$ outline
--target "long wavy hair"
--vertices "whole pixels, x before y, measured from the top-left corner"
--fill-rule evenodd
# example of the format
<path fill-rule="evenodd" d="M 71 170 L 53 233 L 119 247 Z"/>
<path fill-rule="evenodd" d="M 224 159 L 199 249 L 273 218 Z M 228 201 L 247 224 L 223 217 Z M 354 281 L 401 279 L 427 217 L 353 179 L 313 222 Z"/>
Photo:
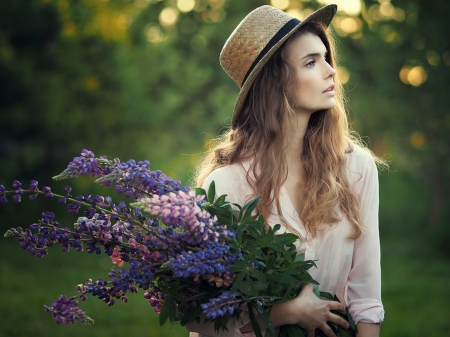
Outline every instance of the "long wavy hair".
<path fill-rule="evenodd" d="M 290 94 L 296 86 L 296 71 L 288 62 L 289 45 L 305 33 L 315 34 L 322 40 L 328 52 L 325 60 L 335 68 L 335 56 L 334 41 L 320 23 L 308 23 L 295 32 L 274 54 L 262 68 L 249 92 L 235 125 L 219 137 L 210 141 L 206 152 L 197 168 L 196 175 L 196 185 L 201 187 L 207 176 L 218 167 L 251 160 L 251 165 L 246 178 L 250 183 L 250 173 L 255 178 L 252 184 L 254 195 L 261 196 L 257 211 L 267 219 L 275 205 L 278 215 L 282 214 L 279 198 L 280 190 L 288 176 L 285 141 L 287 127 L 294 116 L 291 107 L 294 97 Z M 359 141 L 349 130 L 347 117 L 344 107 L 344 98 L 342 86 L 337 77 L 335 77 L 335 108 L 315 112 L 311 115 L 304 138 L 301 158 L 305 180 L 300 203 L 296 207 L 307 231 L 315 238 L 320 224 L 336 224 L 340 219 L 336 207 L 340 208 L 354 227 L 353 240 L 361 234 L 363 224 L 359 212 L 359 203 L 352 190 L 345 172 L 346 156 Z M 281 217 L 283 224 L 291 231 L 300 234 Z"/>

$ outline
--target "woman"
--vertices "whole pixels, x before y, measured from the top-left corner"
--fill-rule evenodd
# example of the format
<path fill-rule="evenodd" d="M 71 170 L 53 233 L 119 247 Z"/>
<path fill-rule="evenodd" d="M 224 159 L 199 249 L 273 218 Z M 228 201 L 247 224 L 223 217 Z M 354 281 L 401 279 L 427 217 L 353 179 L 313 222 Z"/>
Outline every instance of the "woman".
<path fill-rule="evenodd" d="M 307 260 L 316 260 L 318 268 L 311 271 L 312 276 L 320 283 L 320 290 L 336 294 L 342 303 L 322 300 L 315 296 L 311 285 L 304 287 L 297 298 L 274 306 L 271 317 L 273 325 L 296 324 L 306 329 L 310 337 L 319 329 L 330 337 L 335 335 L 325 322 L 329 321 L 347 328 L 347 323 L 329 310 L 344 310 L 346 303 L 358 327 L 358 337 L 379 336 L 379 325 L 385 316 L 381 300 L 378 225 L 378 186 L 376 161 L 382 163 L 350 135 L 343 105 L 342 87 L 336 77 L 333 44 L 326 30 L 337 9 L 334 4 L 318 10 L 302 22 L 270 6 L 263 6 L 250 13 L 235 30 L 225 44 L 220 57 L 222 66 L 241 88 L 234 111 L 231 129 L 218 139 L 202 161 L 197 174 L 197 185 L 205 187 L 215 180 L 217 195 L 227 194 L 227 200 L 242 204 L 257 195 L 262 196 L 257 210 L 267 218 L 269 226 L 280 222 L 286 230 L 299 235 L 298 251 L 304 253 Z M 228 332 L 221 332 L 218 336 L 232 336 L 253 335 L 247 315 L 243 311 L 242 320 L 229 322 Z M 186 328 L 203 336 L 215 336 L 212 324 L 191 324 Z"/>

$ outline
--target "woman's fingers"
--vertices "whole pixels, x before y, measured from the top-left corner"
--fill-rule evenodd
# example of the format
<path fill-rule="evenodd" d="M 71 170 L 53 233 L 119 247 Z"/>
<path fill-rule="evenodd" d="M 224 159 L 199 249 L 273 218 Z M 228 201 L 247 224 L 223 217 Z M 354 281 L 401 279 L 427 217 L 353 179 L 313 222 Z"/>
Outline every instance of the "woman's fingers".
<path fill-rule="evenodd" d="M 307 330 L 307 337 L 315 337 L 315 329 L 311 329 L 313 330 Z"/>
<path fill-rule="evenodd" d="M 330 313 L 330 315 L 328 321 L 330 322 L 338 325 L 345 329 L 347 329 L 350 327 L 349 322 L 344 319 L 341 317 L 337 315 Z"/>
<path fill-rule="evenodd" d="M 345 305 L 342 303 L 335 301 L 328 301 L 329 305 L 329 309 L 332 310 L 341 311 L 345 311 Z"/>
<path fill-rule="evenodd" d="M 320 328 L 324 334 L 328 337 L 337 337 L 335 333 L 332 330 L 326 323 L 325 325 Z"/>

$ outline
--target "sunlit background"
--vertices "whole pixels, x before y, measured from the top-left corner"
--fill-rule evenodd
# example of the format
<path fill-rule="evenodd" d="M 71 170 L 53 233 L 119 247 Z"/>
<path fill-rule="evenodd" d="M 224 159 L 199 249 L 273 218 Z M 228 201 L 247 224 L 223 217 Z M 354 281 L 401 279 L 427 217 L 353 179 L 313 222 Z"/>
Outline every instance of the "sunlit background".
<path fill-rule="evenodd" d="M 425 336 L 446 336 L 450 330 L 450 269 L 450 188 L 450 94 L 450 26 L 448 22 L 450 2 L 445 0 L 301 0 L 15 0 L 0 2 L 0 183 L 8 187 L 15 178 L 26 184 L 34 178 L 43 186 L 51 183 L 57 191 L 65 184 L 53 184 L 50 178 L 62 171 L 70 160 L 85 148 L 111 158 L 151 160 L 152 169 L 159 169 L 187 184 L 207 140 L 223 131 L 229 124 L 238 88 L 219 66 L 218 56 L 227 37 L 245 15 L 259 5 L 270 4 L 301 20 L 325 4 L 336 3 L 340 10 L 330 26 L 336 38 L 339 57 L 338 75 L 348 94 L 348 112 L 352 126 L 375 153 L 390 162 L 390 171 L 380 172 L 380 227 L 382 250 L 383 294 L 386 316 L 381 335 L 394 337 Z M 156 315 L 141 293 L 131 297 L 128 304 L 118 303 L 110 308 L 92 297 L 82 306 L 96 321 L 95 326 L 57 326 L 43 308 L 62 293 L 72 295 L 76 285 L 88 278 L 105 278 L 111 265 L 107 258 L 72 252 L 63 254 L 56 251 L 41 259 L 31 257 L 11 239 L 2 239 L 0 246 L 0 336 L 188 336 L 180 326 L 159 328 Z M 43 210 L 58 209 L 57 204 L 47 200 L 0 205 L 0 228 L 3 232 L 11 226 L 27 226 L 37 220 Z M 113 194 L 108 190 L 90 187 L 93 181 L 87 177 L 69 183 L 81 193 Z M 58 214 L 60 222 L 74 223 L 61 208 Z"/>

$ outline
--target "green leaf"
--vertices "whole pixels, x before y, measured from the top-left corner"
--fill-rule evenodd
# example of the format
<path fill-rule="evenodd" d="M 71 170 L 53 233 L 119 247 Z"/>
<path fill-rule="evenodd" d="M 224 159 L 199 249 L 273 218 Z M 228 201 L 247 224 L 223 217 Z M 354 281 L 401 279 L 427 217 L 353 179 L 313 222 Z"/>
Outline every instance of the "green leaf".
<path fill-rule="evenodd" d="M 266 309 L 261 305 L 256 302 L 255 305 L 255 307 L 258 313 L 258 316 L 269 329 L 270 331 L 274 332 L 274 328 L 270 319 L 271 313 L 271 308 L 268 308 Z"/>
<path fill-rule="evenodd" d="M 318 297 L 320 297 L 320 292 L 318 287 L 314 287 L 314 291 L 313 289 L 314 294 Z"/>
<path fill-rule="evenodd" d="M 302 254 L 297 254 L 294 260 L 294 262 L 298 262 L 302 261 L 300 262 L 304 261 L 304 253 L 300 253 Z"/>
<path fill-rule="evenodd" d="M 249 305 L 249 316 L 252 327 L 256 337 L 262 337 L 262 335 L 260 327 L 257 321 L 253 312 L 253 306 L 250 302 Z"/>
<path fill-rule="evenodd" d="M 215 188 L 215 183 L 213 180 L 210 184 L 207 195 L 208 202 L 212 204 L 213 204 L 215 197 L 216 193 Z"/>
<path fill-rule="evenodd" d="M 351 315 L 348 310 L 348 308 L 346 308 L 347 316 L 349 323 L 352 329 L 354 329 L 357 334 L 358 331 L 357 327 Z"/>
<path fill-rule="evenodd" d="M 196 188 L 195 190 L 195 194 L 198 195 L 204 195 L 206 198 L 207 194 L 206 191 L 202 188 Z"/>
<path fill-rule="evenodd" d="M 260 199 L 260 196 L 257 196 L 245 204 L 241 209 L 239 219 L 240 217 L 241 222 L 244 222 L 251 218 L 251 214 L 256 207 Z"/>
<path fill-rule="evenodd" d="M 245 276 L 246 276 L 246 272 L 245 271 L 241 271 L 243 272 L 238 273 L 233 281 L 233 285 L 232 286 L 231 291 L 235 293 L 240 287 L 242 283 Z"/>
<path fill-rule="evenodd" d="M 295 278 L 287 274 L 282 273 L 278 273 L 274 275 L 274 280 L 281 283 L 296 283 L 297 281 Z"/>
<path fill-rule="evenodd" d="M 280 337 L 306 337 L 306 336 L 303 330 L 299 326 L 295 325 L 284 325 L 280 327 Z"/>
<path fill-rule="evenodd" d="M 259 281 L 264 283 L 265 281 L 266 283 L 266 278 L 264 274 L 260 271 L 256 269 L 252 269 L 254 270 L 250 270 L 250 275 L 255 278 Z"/>
<path fill-rule="evenodd" d="M 165 298 L 164 303 L 159 316 L 159 323 L 161 326 L 165 324 L 168 318 L 170 323 L 171 328 L 173 324 L 178 315 L 176 303 L 171 295 L 167 295 Z"/>

